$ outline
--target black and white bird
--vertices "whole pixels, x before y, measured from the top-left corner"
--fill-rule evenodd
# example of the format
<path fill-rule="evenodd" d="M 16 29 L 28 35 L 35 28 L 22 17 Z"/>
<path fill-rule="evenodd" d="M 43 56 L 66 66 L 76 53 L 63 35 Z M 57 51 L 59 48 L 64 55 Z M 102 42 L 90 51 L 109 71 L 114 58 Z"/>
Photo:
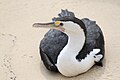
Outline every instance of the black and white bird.
<path fill-rule="evenodd" d="M 62 10 L 60 11 L 62 12 L 57 15 L 60 16 L 52 19 L 53 21 L 49 23 L 35 23 L 34 22 L 33 27 L 50 28 L 50 29 L 45 35 L 43 39 L 42 39 L 39 47 L 40 51 L 41 58 L 46 68 L 51 71 L 59 72 L 63 75 L 68 77 L 75 76 L 79 74 L 83 73 L 87 71 L 94 65 L 103 66 L 102 61 L 104 57 L 104 37 L 102 32 L 100 28 L 96 23 L 95 21 L 92 21 L 87 18 L 81 19 L 76 18 L 73 12 L 71 12 L 67 10 Z"/>

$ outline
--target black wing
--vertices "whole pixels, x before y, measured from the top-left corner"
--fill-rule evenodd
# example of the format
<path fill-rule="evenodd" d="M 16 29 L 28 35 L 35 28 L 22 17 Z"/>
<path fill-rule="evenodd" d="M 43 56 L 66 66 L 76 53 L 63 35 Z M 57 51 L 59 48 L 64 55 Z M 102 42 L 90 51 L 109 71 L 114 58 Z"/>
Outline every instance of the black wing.
<path fill-rule="evenodd" d="M 57 62 L 57 56 L 58 56 L 60 52 L 64 47 L 67 43 L 68 39 L 68 36 L 62 32 L 54 29 L 50 29 L 45 35 L 40 44 L 40 48 L 39 46 L 40 50 L 41 60 L 42 58 L 44 65 L 45 63 L 46 68 L 52 71 L 57 71 L 57 69 L 55 65 Z"/>

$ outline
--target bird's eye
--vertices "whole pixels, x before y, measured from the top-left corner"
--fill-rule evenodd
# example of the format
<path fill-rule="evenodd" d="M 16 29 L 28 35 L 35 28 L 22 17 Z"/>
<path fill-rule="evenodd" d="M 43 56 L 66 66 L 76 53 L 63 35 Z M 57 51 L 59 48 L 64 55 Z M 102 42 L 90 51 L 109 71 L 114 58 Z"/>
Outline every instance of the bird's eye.
<path fill-rule="evenodd" d="M 60 23 L 60 26 L 63 26 L 63 23 Z"/>
<path fill-rule="evenodd" d="M 55 26 L 59 26 L 61 22 L 59 21 L 55 21 Z"/>

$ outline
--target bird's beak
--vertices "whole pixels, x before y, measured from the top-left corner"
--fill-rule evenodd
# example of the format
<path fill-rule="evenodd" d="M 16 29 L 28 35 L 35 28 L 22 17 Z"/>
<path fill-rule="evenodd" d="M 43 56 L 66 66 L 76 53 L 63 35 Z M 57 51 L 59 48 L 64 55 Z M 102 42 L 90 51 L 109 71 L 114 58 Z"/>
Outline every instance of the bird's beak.
<path fill-rule="evenodd" d="M 54 27 L 54 22 L 49 22 L 51 23 L 35 23 L 34 22 L 33 27 L 40 28 L 49 28 Z"/>
<path fill-rule="evenodd" d="M 59 22 L 50 22 L 48 23 L 35 23 L 34 22 L 33 27 L 40 28 L 45 28 L 56 29 L 60 31 L 64 32 L 65 28 L 64 30 L 63 26 L 59 26 L 58 23 Z M 56 23 L 57 23 L 57 24 L 56 25 Z"/>

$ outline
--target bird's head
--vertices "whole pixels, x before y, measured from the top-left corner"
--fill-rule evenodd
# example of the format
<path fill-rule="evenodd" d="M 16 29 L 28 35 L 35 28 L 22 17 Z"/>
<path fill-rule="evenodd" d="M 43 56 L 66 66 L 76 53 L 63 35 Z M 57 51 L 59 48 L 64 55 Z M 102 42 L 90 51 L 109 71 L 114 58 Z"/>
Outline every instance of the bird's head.
<path fill-rule="evenodd" d="M 55 29 L 59 30 L 64 32 L 65 30 L 64 26 L 63 28 L 63 23 L 60 21 L 53 21 L 55 22 L 43 23 L 34 23 L 33 26 L 34 27 L 46 28 Z"/>
<path fill-rule="evenodd" d="M 37 27 L 46 28 L 55 29 L 59 30 L 63 32 L 69 31 L 70 32 L 78 32 L 76 31 L 80 28 L 85 28 L 84 25 L 84 23 L 82 21 L 75 17 L 74 13 L 67 10 L 61 10 L 61 13 L 58 14 L 59 17 L 51 19 L 54 21 L 47 23 L 35 23 L 34 22 L 33 27 Z"/>
<path fill-rule="evenodd" d="M 56 22 L 44 23 L 34 23 L 33 26 L 34 27 L 49 28 L 52 29 L 56 29 L 60 31 L 64 32 L 68 31 L 66 32 L 70 31 L 68 32 L 73 32 L 77 31 L 80 27 L 79 25 L 71 21 L 54 21 Z"/>

